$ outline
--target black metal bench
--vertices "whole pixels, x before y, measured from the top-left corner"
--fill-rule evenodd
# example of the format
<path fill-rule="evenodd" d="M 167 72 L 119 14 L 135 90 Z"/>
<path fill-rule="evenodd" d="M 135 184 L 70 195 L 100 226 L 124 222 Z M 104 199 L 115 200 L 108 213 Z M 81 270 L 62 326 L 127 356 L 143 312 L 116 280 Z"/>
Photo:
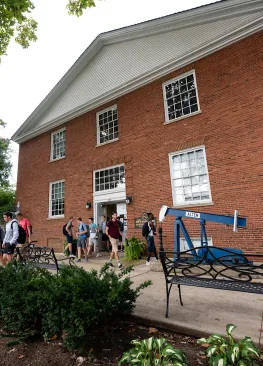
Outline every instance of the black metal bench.
<path fill-rule="evenodd" d="M 70 265 L 70 266 L 74 265 L 74 257 L 57 258 L 55 254 L 54 249 L 52 248 L 37 246 L 33 244 L 29 244 L 29 245 L 24 247 L 22 251 L 21 248 L 16 248 L 17 255 L 16 259 L 20 262 L 25 265 L 31 264 L 38 267 L 43 268 L 50 270 L 55 270 L 58 272 L 61 265 Z"/>
<path fill-rule="evenodd" d="M 162 247 L 160 251 L 160 258 L 165 276 L 166 286 L 166 317 L 168 317 L 170 291 L 173 285 L 178 285 L 180 303 L 183 307 L 181 292 L 181 286 L 190 286 L 251 293 L 263 294 L 263 254 L 238 254 L 230 250 L 211 246 L 206 248 L 205 250 L 201 247 L 195 249 L 199 256 L 194 255 L 192 250 L 188 250 L 181 253 L 164 251 Z M 221 250 L 221 255 L 218 259 L 215 254 L 216 250 Z M 252 262 L 253 259 L 258 262 Z"/>

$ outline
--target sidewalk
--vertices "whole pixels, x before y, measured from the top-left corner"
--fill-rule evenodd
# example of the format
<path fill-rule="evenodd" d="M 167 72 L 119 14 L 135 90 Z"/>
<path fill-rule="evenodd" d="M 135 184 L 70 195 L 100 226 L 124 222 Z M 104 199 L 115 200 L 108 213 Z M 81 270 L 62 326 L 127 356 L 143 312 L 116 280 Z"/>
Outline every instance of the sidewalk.
<path fill-rule="evenodd" d="M 162 272 L 151 271 L 151 266 L 143 265 L 134 266 L 134 270 L 130 275 L 135 287 L 146 280 L 152 280 L 153 285 L 143 290 L 137 301 L 134 316 L 141 322 L 154 327 L 159 327 L 176 331 L 183 334 L 201 337 L 216 333 L 225 334 L 225 326 L 230 323 L 238 326 L 234 331 L 234 336 L 240 338 L 245 336 L 249 336 L 258 344 L 263 312 L 263 298 L 261 295 L 194 287 L 181 286 L 182 298 L 184 306 L 180 305 L 177 287 L 174 287 L 171 291 L 169 313 L 169 318 L 165 318 L 166 300 L 165 285 L 164 276 Z M 108 257 L 103 257 L 99 259 L 91 258 L 87 264 L 82 262 L 77 264 L 88 270 L 92 268 L 99 270 L 103 264 L 107 261 Z"/>

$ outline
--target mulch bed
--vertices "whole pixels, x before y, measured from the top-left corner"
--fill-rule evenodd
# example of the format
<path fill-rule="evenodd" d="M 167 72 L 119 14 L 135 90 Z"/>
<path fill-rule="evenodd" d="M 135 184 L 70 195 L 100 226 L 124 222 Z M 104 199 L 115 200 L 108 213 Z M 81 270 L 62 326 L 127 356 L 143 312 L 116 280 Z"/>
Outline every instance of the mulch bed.
<path fill-rule="evenodd" d="M 166 338 L 170 344 L 185 351 L 187 355 L 188 366 L 209 365 L 205 357 L 203 348 L 196 344 L 196 338 L 181 335 L 176 333 L 155 328 L 139 325 L 130 321 L 121 321 L 101 329 L 88 340 L 87 344 L 83 350 L 74 352 L 70 352 L 63 348 L 61 340 L 55 340 L 46 343 L 40 340 L 36 340 L 32 342 L 8 346 L 8 342 L 13 338 L 0 338 L 0 365 L 9 366 L 18 366 L 22 365 L 31 366 L 40 366 L 44 365 L 61 366 L 86 365 L 102 365 L 117 366 L 118 362 L 124 351 L 129 350 L 131 340 L 136 339 L 144 339 L 153 336 Z"/>

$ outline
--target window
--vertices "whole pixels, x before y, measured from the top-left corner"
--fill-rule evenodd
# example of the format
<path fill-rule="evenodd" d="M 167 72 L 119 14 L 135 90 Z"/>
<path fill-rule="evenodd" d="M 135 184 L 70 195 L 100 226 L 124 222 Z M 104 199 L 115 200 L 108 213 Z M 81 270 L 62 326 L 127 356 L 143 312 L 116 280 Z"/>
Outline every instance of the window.
<path fill-rule="evenodd" d="M 169 122 L 185 116 L 190 115 L 200 110 L 197 90 L 195 72 L 191 71 L 189 73 L 182 75 L 163 84 L 163 91 L 165 110 L 165 121 Z"/>
<path fill-rule="evenodd" d="M 64 180 L 59 181 L 50 183 L 50 190 L 49 209 L 49 217 L 64 216 Z"/>
<path fill-rule="evenodd" d="M 172 188 L 174 205 L 185 205 L 211 202 L 211 196 L 208 172 L 204 147 L 199 147 L 197 148 L 170 154 L 170 164 Z"/>
<path fill-rule="evenodd" d="M 180 238 L 180 249 L 181 251 L 185 251 L 189 249 L 188 245 L 185 238 Z M 192 243 L 195 248 L 201 246 L 201 241 L 200 237 L 198 238 L 191 238 Z M 213 238 L 209 237 L 207 238 L 208 244 L 208 246 L 213 246 L 212 239 Z"/>
<path fill-rule="evenodd" d="M 65 152 L 66 134 L 66 130 L 64 129 L 62 129 L 51 134 L 51 161 L 54 160 L 55 160 L 66 157 L 65 156 Z"/>
<path fill-rule="evenodd" d="M 118 139 L 118 118 L 117 105 L 114 106 L 97 113 L 97 143 L 98 145 L 107 143 L 108 142 Z"/>
<path fill-rule="evenodd" d="M 122 164 L 121 166 L 117 166 L 108 168 L 103 170 L 95 171 L 94 173 L 94 177 L 95 181 L 94 184 L 95 188 L 95 192 L 111 190 L 121 188 L 125 189 L 125 176 L 124 167 Z"/>

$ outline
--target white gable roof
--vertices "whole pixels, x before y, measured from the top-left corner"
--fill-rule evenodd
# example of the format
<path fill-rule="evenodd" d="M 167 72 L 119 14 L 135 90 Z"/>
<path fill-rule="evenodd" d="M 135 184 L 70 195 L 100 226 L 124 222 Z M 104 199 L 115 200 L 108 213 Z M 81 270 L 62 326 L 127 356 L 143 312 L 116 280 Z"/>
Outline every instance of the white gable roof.
<path fill-rule="evenodd" d="M 99 35 L 92 43 L 55 87 L 24 123 L 12 138 L 15 142 L 21 143 L 113 99 L 146 84 L 159 77 L 177 69 L 247 36 L 254 33 L 263 28 L 263 0 L 226 0 L 220 2 L 135 25 Z"/>

